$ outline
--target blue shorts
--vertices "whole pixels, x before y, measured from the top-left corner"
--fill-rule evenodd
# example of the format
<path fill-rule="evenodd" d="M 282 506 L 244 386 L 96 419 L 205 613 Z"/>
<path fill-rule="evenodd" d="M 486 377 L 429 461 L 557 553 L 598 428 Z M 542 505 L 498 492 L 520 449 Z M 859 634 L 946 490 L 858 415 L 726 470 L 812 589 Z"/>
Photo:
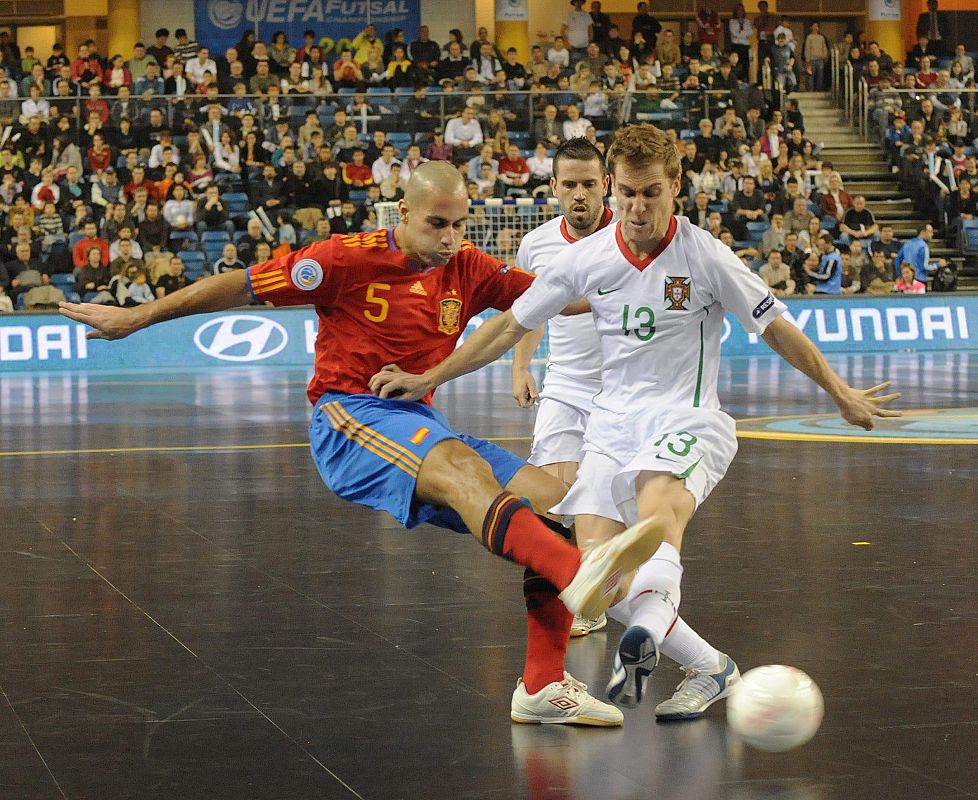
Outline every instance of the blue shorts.
<path fill-rule="evenodd" d="M 488 462 L 498 483 L 504 487 L 527 462 L 495 444 L 453 431 L 443 413 L 426 404 L 382 399 L 370 394 L 348 394 L 328 392 L 317 402 L 310 425 L 310 441 L 313 458 L 325 484 L 340 498 L 375 509 L 386 511 L 408 529 L 426 522 L 463 533 L 468 531 L 460 516 L 450 508 L 417 502 L 415 492 L 418 471 L 427 453 L 442 440 L 451 439 L 462 441 Z"/>

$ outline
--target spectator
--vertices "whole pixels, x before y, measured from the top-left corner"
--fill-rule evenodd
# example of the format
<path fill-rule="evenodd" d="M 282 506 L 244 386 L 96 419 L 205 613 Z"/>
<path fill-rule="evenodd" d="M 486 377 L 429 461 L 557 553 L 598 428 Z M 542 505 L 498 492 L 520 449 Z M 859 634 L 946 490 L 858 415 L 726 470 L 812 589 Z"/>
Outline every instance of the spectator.
<path fill-rule="evenodd" d="M 113 243 L 113 247 L 117 248 L 117 255 L 112 260 L 109 265 L 109 272 L 111 276 L 115 276 L 125 273 L 131 268 L 143 268 L 145 264 L 141 257 L 134 254 L 133 249 L 140 246 L 130 238 L 125 238 Z"/>
<path fill-rule="evenodd" d="M 324 217 L 316 221 L 315 228 L 311 235 L 305 240 L 304 244 L 311 244 L 316 242 L 327 241 L 332 235 L 329 218 Z"/>
<path fill-rule="evenodd" d="M 262 207 L 270 217 L 274 215 L 275 211 L 282 203 L 283 187 L 276 168 L 273 164 L 264 164 L 262 178 L 251 189 L 251 200 L 254 207 Z"/>
<path fill-rule="evenodd" d="M 194 202 L 189 198 L 185 186 L 176 182 L 171 189 L 171 198 L 163 204 L 162 215 L 172 231 L 186 231 L 191 229 L 194 224 Z"/>
<path fill-rule="evenodd" d="M 206 188 L 203 196 L 197 200 L 195 215 L 197 234 L 202 234 L 206 231 L 224 231 L 231 237 L 234 233 L 234 223 L 230 220 L 228 207 L 221 198 L 217 184 L 210 184 Z"/>
<path fill-rule="evenodd" d="M 264 229 L 260 221 L 257 217 L 253 217 L 248 220 L 246 231 L 246 235 L 238 242 L 238 257 L 249 266 L 258 263 L 257 258 L 257 247 L 261 242 L 270 243 L 274 241 Z"/>
<path fill-rule="evenodd" d="M 764 231 L 761 242 L 761 252 L 766 258 L 773 250 L 782 251 L 786 248 L 786 237 L 788 232 L 784 225 L 784 218 L 782 214 L 774 213 L 771 217 L 771 227 Z"/>
<path fill-rule="evenodd" d="M 344 164 L 342 171 L 343 182 L 352 189 L 363 189 L 373 183 L 372 170 L 371 166 L 365 164 L 365 155 L 364 150 L 360 149 L 352 150 L 352 162 Z"/>
<path fill-rule="evenodd" d="M 475 118 L 474 111 L 469 107 L 462 109 L 461 116 L 448 120 L 444 133 L 445 142 L 453 147 L 458 158 L 472 158 L 477 152 L 478 147 L 482 145 L 483 137 L 481 126 Z M 582 4 L 583 0 L 579 0 Z"/>
<path fill-rule="evenodd" d="M 561 35 L 571 49 L 571 61 L 575 62 L 583 56 L 587 49 L 588 45 L 593 39 L 593 20 L 590 14 L 583 11 L 584 0 L 570 0 L 574 10 L 567 15 L 561 29 Z"/>
<path fill-rule="evenodd" d="M 238 251 L 235 244 L 229 242 L 224 245 L 221 257 L 215 261 L 212 268 L 213 274 L 217 275 L 236 270 L 245 269 L 247 265 L 238 257 Z"/>
<path fill-rule="evenodd" d="M 493 158 L 493 149 L 491 145 L 485 144 L 481 149 L 479 154 L 468 161 L 466 173 L 468 180 L 478 181 L 482 175 L 482 165 L 489 164 L 492 173 L 497 175 L 499 168 L 499 162 Z"/>
<path fill-rule="evenodd" d="M 514 193 L 522 195 L 526 193 L 525 188 L 530 180 L 530 169 L 527 161 L 523 158 L 517 145 L 509 144 L 506 149 L 506 156 L 498 162 L 499 181 L 502 185 L 504 194 Z"/>
<path fill-rule="evenodd" d="M 29 241 L 18 241 L 14 248 L 14 256 L 5 262 L 4 266 L 8 275 L 10 295 L 15 304 L 19 295 L 41 285 L 43 281 L 42 274 L 43 265 L 33 252 Z"/>
<path fill-rule="evenodd" d="M 166 296 L 188 285 L 189 282 L 185 273 L 185 266 L 181 258 L 174 255 L 169 258 L 168 263 L 168 270 L 166 274 L 162 275 L 156 283 L 155 292 L 157 299 L 161 299 Z"/>
<path fill-rule="evenodd" d="M 535 141 L 544 143 L 549 148 L 555 148 L 560 146 L 564 142 L 563 129 L 561 124 L 557 119 L 558 108 L 554 105 L 548 104 L 544 110 L 543 118 L 536 121 L 534 128 L 534 137 Z"/>
<path fill-rule="evenodd" d="M 914 294 L 921 294 L 926 292 L 926 283 L 916 277 L 915 265 L 909 262 L 904 262 L 901 266 L 901 276 L 896 281 L 893 287 L 893 291 L 897 293 Z"/>
<path fill-rule="evenodd" d="M 394 146 L 390 144 L 384 144 L 382 148 L 380 157 L 375 160 L 371 166 L 371 171 L 373 182 L 379 185 L 390 176 L 392 167 L 395 163 L 399 165 L 402 163 L 394 157 L 395 150 Z"/>
<path fill-rule="evenodd" d="M 860 274 L 860 287 L 862 292 L 877 295 L 889 295 L 894 289 L 894 276 L 886 256 L 881 250 L 873 250 L 870 264 L 864 267 Z"/>
<path fill-rule="evenodd" d="M 151 57 L 159 64 L 165 63 L 169 55 L 174 55 L 174 50 L 167 45 L 170 34 L 169 30 L 164 27 L 156 30 L 154 35 L 155 39 L 154 44 L 146 48 L 147 55 Z"/>
<path fill-rule="evenodd" d="M 742 81 L 747 81 L 749 77 L 749 65 L 751 46 L 754 29 L 751 21 L 747 18 L 743 3 L 738 3 L 728 24 L 730 50 L 738 54 L 738 65 L 737 77 Z"/>
<path fill-rule="evenodd" d="M 813 292 L 817 294 L 832 294 L 837 295 L 841 293 L 842 266 L 842 260 L 830 233 L 823 233 L 817 240 L 817 249 L 820 254 L 816 268 L 807 270 L 809 276 L 814 284 Z M 813 247 L 813 254 L 817 251 Z"/>
<path fill-rule="evenodd" d="M 116 237 L 112 241 L 109 248 L 109 265 L 119 257 L 123 243 L 128 242 L 130 255 L 137 259 L 141 259 L 143 255 L 142 250 L 138 242 L 133 240 L 134 231 L 127 218 L 124 223 L 119 226 Z"/>
<path fill-rule="evenodd" d="M 566 47 L 564 38 L 560 36 L 555 37 L 553 45 L 547 50 L 546 59 L 549 64 L 555 65 L 562 69 L 569 69 L 571 64 L 570 59 L 570 52 Z"/>
<path fill-rule="evenodd" d="M 145 218 L 139 224 L 139 231 L 137 239 L 143 250 L 148 253 L 159 253 L 163 251 L 169 238 L 169 227 L 160 213 L 159 206 L 154 202 L 147 202 L 145 208 Z"/>
<path fill-rule="evenodd" d="M 819 205 L 823 215 L 833 219 L 838 223 L 844 219 L 846 214 L 852 206 L 852 197 L 842 189 L 842 180 L 834 176 L 829 179 L 829 191 L 820 197 Z"/>
<path fill-rule="evenodd" d="M 759 274 L 775 296 L 782 297 L 793 294 L 795 290 L 795 282 L 791 277 L 791 271 L 789 267 L 783 260 L 780 250 L 775 249 L 768 252 L 768 261 L 759 269 Z"/>
<path fill-rule="evenodd" d="M 97 224 L 93 219 L 87 219 L 83 227 L 84 237 L 76 242 L 72 251 L 72 262 L 75 268 L 79 269 L 90 263 L 90 249 L 98 249 L 100 257 L 100 264 L 107 267 L 110 261 L 109 250 L 109 243 L 105 240 L 98 237 Z"/>
<path fill-rule="evenodd" d="M 840 251 L 841 267 L 840 290 L 841 294 L 846 295 L 857 294 L 860 290 L 860 275 L 859 270 L 854 267 L 852 263 L 851 252 L 844 246 Z"/>
<path fill-rule="evenodd" d="M 876 222 L 873 213 L 866 206 L 866 201 L 864 195 L 857 195 L 852 198 L 852 206 L 846 211 L 839 228 L 843 242 L 847 244 L 854 240 L 871 240 L 879 237 L 879 226 Z"/>
<path fill-rule="evenodd" d="M 134 307 L 154 300 L 154 295 L 153 290 L 148 283 L 148 272 L 143 268 L 137 268 L 134 276 L 128 286 L 128 300 Z"/>
<path fill-rule="evenodd" d="M 109 272 L 107 259 L 103 259 L 101 247 L 89 245 L 85 251 L 83 260 L 76 271 L 75 290 L 84 299 L 94 293 L 108 290 L 108 285 L 111 277 Z"/>
<path fill-rule="evenodd" d="M 567 111 L 567 120 L 563 121 L 562 130 L 564 141 L 585 136 L 588 127 L 592 124 L 590 120 L 581 116 L 577 105 L 569 105 Z"/>
<path fill-rule="evenodd" d="M 931 265 L 929 243 L 933 239 L 934 229 L 930 223 L 925 223 L 919 227 L 917 235 L 904 243 L 899 250 L 893 260 L 893 268 L 902 270 L 903 266 L 908 263 L 914 267 L 916 280 L 926 284 Z M 937 266 L 945 266 L 947 262 L 943 259 L 937 259 Z"/>
<path fill-rule="evenodd" d="M 174 50 L 177 59 L 186 63 L 192 59 L 199 52 L 199 45 L 197 41 L 190 38 L 184 28 L 177 28 L 174 34 L 177 40 Z"/>

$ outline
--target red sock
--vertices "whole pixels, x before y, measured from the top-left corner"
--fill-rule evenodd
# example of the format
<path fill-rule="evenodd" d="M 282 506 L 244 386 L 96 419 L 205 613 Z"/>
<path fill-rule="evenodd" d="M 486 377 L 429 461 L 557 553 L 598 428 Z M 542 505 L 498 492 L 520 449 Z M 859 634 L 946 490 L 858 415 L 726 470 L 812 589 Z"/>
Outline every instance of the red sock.
<path fill-rule="evenodd" d="M 548 585 L 549 591 L 527 592 L 525 596 L 528 616 L 527 620 L 528 630 L 526 656 L 523 680 L 527 693 L 534 694 L 549 684 L 564 680 L 564 662 L 574 615 L 568 611 L 555 592 L 554 587 Z M 525 576 L 524 591 L 531 583 L 541 581 L 540 577 L 533 577 Z"/>
<path fill-rule="evenodd" d="M 548 580 L 560 591 L 564 590 L 573 579 L 580 565 L 581 555 L 577 548 L 546 527 L 521 500 L 511 493 L 503 492 L 490 505 L 483 525 L 482 540 L 485 547 L 492 553 L 511 560 L 531 569 Z"/>

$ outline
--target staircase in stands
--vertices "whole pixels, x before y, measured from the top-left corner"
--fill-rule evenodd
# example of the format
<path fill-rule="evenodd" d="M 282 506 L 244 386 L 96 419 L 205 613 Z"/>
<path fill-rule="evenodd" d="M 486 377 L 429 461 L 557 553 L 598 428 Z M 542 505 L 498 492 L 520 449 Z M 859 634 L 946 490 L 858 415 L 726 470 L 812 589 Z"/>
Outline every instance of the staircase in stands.
<path fill-rule="evenodd" d="M 822 145 L 821 158 L 831 162 L 836 170 L 843 176 L 844 188 L 850 195 L 861 194 L 866 197 L 867 205 L 881 226 L 885 223 L 893 224 L 896 238 L 903 240 L 913 237 L 924 220 L 914 209 L 912 202 L 902 190 L 897 176 L 893 174 L 883 147 L 875 143 L 863 141 L 859 134 L 847 121 L 842 110 L 835 106 L 829 93 L 811 92 L 793 94 L 804 117 L 806 138 Z M 966 275 L 963 270 L 964 258 L 956 248 L 947 247 L 945 241 L 936 234 L 930 249 L 932 258 L 943 258 L 957 265 L 962 288 L 978 288 L 978 278 Z"/>

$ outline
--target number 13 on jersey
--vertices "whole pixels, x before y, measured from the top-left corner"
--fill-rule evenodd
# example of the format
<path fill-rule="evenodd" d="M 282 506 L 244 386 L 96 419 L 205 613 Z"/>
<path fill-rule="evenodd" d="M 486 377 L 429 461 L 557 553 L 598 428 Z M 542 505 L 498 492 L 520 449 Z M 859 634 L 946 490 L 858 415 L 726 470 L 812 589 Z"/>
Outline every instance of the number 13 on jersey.
<path fill-rule="evenodd" d="M 655 335 L 655 315 L 652 309 L 646 306 L 641 306 L 633 311 L 627 303 L 623 308 L 622 331 L 627 336 L 634 334 L 641 341 L 648 341 Z"/>

